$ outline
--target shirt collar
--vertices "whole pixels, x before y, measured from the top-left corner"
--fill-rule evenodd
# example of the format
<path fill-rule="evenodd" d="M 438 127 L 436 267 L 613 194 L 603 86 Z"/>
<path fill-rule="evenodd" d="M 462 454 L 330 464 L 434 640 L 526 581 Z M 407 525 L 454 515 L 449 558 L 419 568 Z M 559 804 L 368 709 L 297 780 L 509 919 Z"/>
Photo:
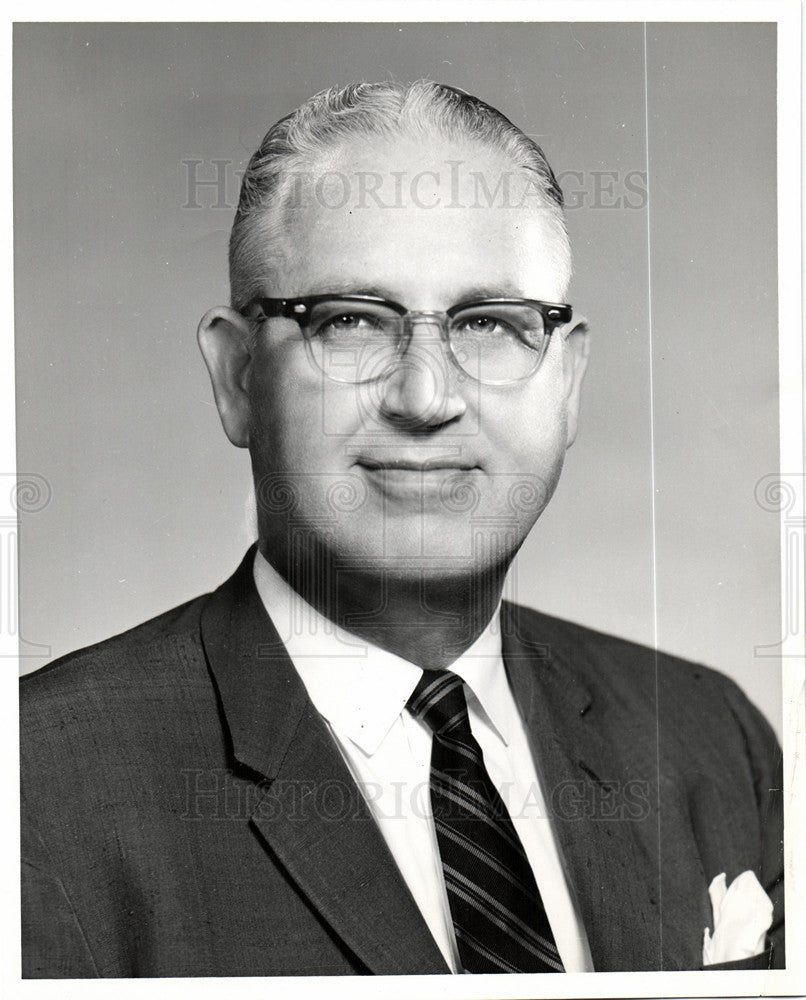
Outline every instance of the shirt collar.
<path fill-rule="evenodd" d="M 367 755 L 374 754 L 403 710 L 423 671 L 420 667 L 340 628 L 320 614 L 291 587 L 257 550 L 254 565 L 254 579 L 260 597 L 277 630 L 314 705 L 338 733 L 347 737 Z M 508 742 L 506 699 L 510 698 L 501 652 L 500 616 L 498 608 L 490 622 L 472 645 L 448 669 L 460 675 L 504 742 Z"/>

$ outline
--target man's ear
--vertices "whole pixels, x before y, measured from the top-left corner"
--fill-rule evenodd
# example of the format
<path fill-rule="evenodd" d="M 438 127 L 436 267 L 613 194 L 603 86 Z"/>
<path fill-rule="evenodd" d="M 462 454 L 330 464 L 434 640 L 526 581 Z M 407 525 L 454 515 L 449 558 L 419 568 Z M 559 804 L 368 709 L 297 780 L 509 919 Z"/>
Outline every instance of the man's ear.
<path fill-rule="evenodd" d="M 222 424 L 229 440 L 238 447 L 247 447 L 249 442 L 250 407 L 248 385 L 252 350 L 250 342 L 250 325 L 246 318 L 232 308 L 220 306 L 209 309 L 200 322 L 197 334 L 198 343 L 211 379 L 214 396 Z"/>
<path fill-rule="evenodd" d="M 566 447 L 570 447 L 576 438 L 580 405 L 581 388 L 587 366 L 589 351 L 589 330 L 588 321 L 580 315 L 559 329 L 558 333 L 563 339 L 563 360 L 566 395 L 567 423 L 567 440 Z"/>

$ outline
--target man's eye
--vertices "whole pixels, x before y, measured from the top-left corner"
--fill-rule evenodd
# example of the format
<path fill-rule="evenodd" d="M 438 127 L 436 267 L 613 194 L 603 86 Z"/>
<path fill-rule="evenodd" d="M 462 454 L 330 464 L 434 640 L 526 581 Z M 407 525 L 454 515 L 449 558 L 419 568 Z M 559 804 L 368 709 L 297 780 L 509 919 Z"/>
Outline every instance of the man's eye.
<path fill-rule="evenodd" d="M 355 312 L 340 312 L 323 318 L 311 326 L 316 336 L 322 339 L 342 339 L 349 336 L 365 336 L 371 328 L 371 324 L 367 322 L 367 317 Z"/>
<path fill-rule="evenodd" d="M 343 340 L 349 338 L 367 339 L 378 333 L 387 334 L 391 326 L 389 320 L 369 312 L 359 311 L 334 312 L 330 315 L 326 315 L 312 324 L 312 330 L 320 339 Z"/>
<path fill-rule="evenodd" d="M 336 332 L 341 331 L 349 331 L 357 329 L 360 325 L 362 321 L 361 317 L 354 314 L 346 313 L 333 317 L 323 325 L 323 329 L 327 330 L 331 329 Z"/>
<path fill-rule="evenodd" d="M 485 315 L 480 315 L 461 320 L 458 326 L 458 332 L 479 335 L 502 335 L 513 332 L 511 326 L 497 317 Z"/>
<path fill-rule="evenodd" d="M 499 324 L 497 320 L 491 317 L 483 316 L 478 316 L 469 321 L 470 326 L 479 332 L 493 332 Z"/>

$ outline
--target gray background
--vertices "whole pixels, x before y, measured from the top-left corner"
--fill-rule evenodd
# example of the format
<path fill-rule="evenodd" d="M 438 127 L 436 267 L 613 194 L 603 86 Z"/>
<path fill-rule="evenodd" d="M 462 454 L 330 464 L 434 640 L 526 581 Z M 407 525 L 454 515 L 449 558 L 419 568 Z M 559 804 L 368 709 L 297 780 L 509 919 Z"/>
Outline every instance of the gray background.
<path fill-rule="evenodd" d="M 20 627 L 24 671 L 137 623 L 216 585 L 234 568 L 251 539 L 245 509 L 249 488 L 248 456 L 227 444 L 194 339 L 196 323 L 207 307 L 227 301 L 226 245 L 243 167 L 269 125 L 319 88 L 356 79 L 432 77 L 477 93 L 538 139 L 563 182 L 576 269 L 569 300 L 592 321 L 593 343 L 580 429 L 556 496 L 520 555 L 509 594 L 543 610 L 643 642 L 653 642 L 655 578 L 659 647 L 719 668 L 736 679 L 781 732 L 779 660 L 754 656 L 754 646 L 780 640 L 779 519 L 754 501 L 755 482 L 778 468 L 775 137 L 775 26 L 770 24 L 648 24 L 645 109 L 644 27 L 640 24 L 248 24 L 26 25 L 16 25 L 14 86 L 17 442 L 19 471 L 45 477 L 53 495 L 41 510 L 20 515 Z M 218 159 L 225 190 L 189 188 L 190 160 L 200 160 L 197 177 L 214 178 Z M 654 558 L 652 528 L 653 450 L 656 532 Z"/>

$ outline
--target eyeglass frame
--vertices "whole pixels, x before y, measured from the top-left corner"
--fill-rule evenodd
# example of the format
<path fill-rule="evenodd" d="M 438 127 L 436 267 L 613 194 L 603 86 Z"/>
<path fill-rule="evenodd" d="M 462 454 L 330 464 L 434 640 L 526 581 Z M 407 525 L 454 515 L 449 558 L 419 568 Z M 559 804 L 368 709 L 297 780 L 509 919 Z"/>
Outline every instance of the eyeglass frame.
<path fill-rule="evenodd" d="M 392 370 L 392 365 L 381 374 L 359 381 L 337 379 L 323 370 L 320 364 L 311 356 L 313 336 L 306 335 L 314 307 L 320 303 L 336 299 L 344 302 L 388 307 L 402 320 L 407 320 L 408 336 L 401 336 L 396 346 L 397 358 L 403 358 L 411 340 L 412 318 L 437 320 L 441 338 L 446 345 L 448 355 L 459 370 L 465 375 L 484 385 L 509 385 L 524 381 L 534 376 L 540 368 L 552 334 L 557 327 L 570 322 L 573 315 L 573 307 L 567 303 L 556 303 L 524 298 L 494 298 L 465 300 L 444 311 L 409 310 L 400 303 L 377 296 L 358 294 L 327 293 L 307 296 L 288 298 L 256 297 L 250 300 L 241 312 L 245 318 L 261 323 L 269 318 L 290 318 L 296 321 L 303 333 L 310 360 L 325 377 L 342 384 L 360 385 L 386 378 Z M 448 325 L 455 315 L 465 309 L 501 305 L 526 306 L 534 308 L 540 313 L 544 324 L 544 332 L 547 342 L 535 368 L 527 374 L 513 379 L 491 381 L 478 379 L 462 367 L 454 352 Z M 261 315 L 254 315 L 255 306 L 260 309 Z M 531 350 L 535 349 L 524 340 L 524 345 Z"/>

